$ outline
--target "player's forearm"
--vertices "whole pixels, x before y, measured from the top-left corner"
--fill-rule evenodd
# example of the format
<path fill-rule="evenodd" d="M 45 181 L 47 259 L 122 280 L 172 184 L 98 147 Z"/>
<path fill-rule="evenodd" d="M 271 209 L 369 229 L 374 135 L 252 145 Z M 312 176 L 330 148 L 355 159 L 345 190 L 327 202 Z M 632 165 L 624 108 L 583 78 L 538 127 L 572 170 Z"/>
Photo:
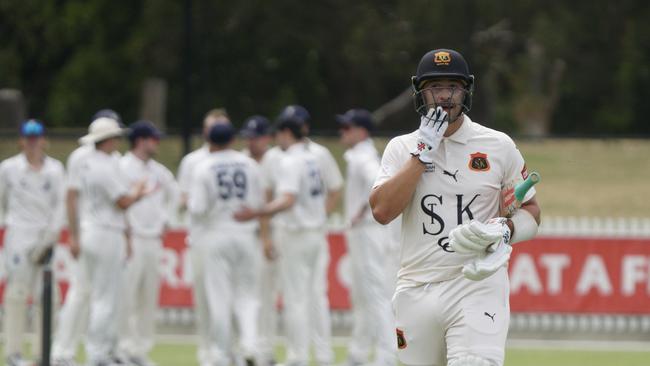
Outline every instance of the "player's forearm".
<path fill-rule="evenodd" d="M 264 206 L 259 212 L 259 216 L 271 216 L 277 213 L 288 209 L 295 204 L 296 198 L 294 194 L 286 193 L 275 199 Z"/>
<path fill-rule="evenodd" d="M 68 231 L 70 236 L 74 239 L 78 240 L 79 237 L 77 209 L 78 211 L 78 192 L 75 190 L 68 190 L 66 196 L 65 204 L 66 206 L 66 212 L 68 223 Z"/>
<path fill-rule="evenodd" d="M 425 165 L 419 161 L 418 157 L 412 157 L 395 175 L 379 186 L 374 189 L 371 193 L 369 201 L 375 220 L 384 225 L 389 223 L 394 219 L 401 214 L 411 200 L 422 174 L 425 170 Z"/>
<path fill-rule="evenodd" d="M 336 208 L 337 205 L 342 194 L 340 189 L 336 190 L 332 190 L 328 192 L 326 203 L 326 209 L 327 215 L 331 214 Z"/>

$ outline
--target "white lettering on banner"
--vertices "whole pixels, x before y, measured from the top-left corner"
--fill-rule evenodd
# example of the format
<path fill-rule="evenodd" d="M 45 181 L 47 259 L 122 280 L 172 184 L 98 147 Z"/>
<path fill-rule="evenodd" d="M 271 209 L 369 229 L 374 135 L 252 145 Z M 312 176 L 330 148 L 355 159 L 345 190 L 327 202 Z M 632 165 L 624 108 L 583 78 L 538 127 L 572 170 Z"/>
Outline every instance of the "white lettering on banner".
<path fill-rule="evenodd" d="M 178 267 L 178 257 L 176 253 L 173 249 L 163 248 L 161 255 L 161 258 L 159 266 L 159 273 L 161 281 L 166 283 L 169 286 L 173 288 L 178 287 L 180 282 L 179 278 L 176 272 L 176 268 Z"/>
<path fill-rule="evenodd" d="M 571 260 L 569 256 L 565 254 L 545 254 L 540 256 L 540 262 L 542 266 L 546 267 L 547 271 L 547 290 L 549 294 L 554 295 L 561 293 L 562 289 L 562 273 L 563 269 L 569 266 Z"/>
<path fill-rule="evenodd" d="M 527 287 L 531 294 L 537 295 L 542 294 L 543 289 L 542 284 L 536 269 L 534 261 L 531 255 L 527 254 L 521 254 L 516 257 L 515 263 L 512 265 L 512 269 L 510 273 L 510 286 L 512 294 L 520 291 L 523 287 Z"/>
<path fill-rule="evenodd" d="M 650 284 L 650 260 L 644 256 L 638 255 L 627 255 L 623 257 L 622 265 L 621 284 L 621 291 L 624 296 L 633 296 L 636 291 L 636 287 L 637 283 L 643 283 L 644 281 Z"/>
<path fill-rule="evenodd" d="M 611 295 L 613 291 L 611 281 L 604 262 L 601 256 L 597 255 L 588 255 L 583 266 L 581 273 L 580 273 L 576 287 L 576 293 L 579 295 L 584 295 L 591 291 L 592 288 L 596 288 L 600 295 Z"/>
<path fill-rule="evenodd" d="M 189 286 L 193 283 L 193 277 L 192 263 L 190 252 L 191 248 L 185 250 L 180 253 L 182 258 L 181 262 L 183 263 L 182 277 L 182 281 Z"/>
<path fill-rule="evenodd" d="M 352 274 L 351 264 L 349 255 L 344 253 L 339 260 L 336 270 L 337 277 L 339 280 L 345 287 L 350 288 L 352 280 L 351 278 Z"/>

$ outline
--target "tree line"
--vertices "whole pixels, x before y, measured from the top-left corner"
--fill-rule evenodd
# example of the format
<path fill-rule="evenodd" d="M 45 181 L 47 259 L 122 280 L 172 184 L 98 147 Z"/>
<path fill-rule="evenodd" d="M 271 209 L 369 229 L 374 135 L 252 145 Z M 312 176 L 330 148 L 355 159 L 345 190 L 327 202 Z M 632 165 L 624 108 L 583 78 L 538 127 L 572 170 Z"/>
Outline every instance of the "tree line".
<path fill-rule="evenodd" d="M 274 117 L 285 104 L 303 103 L 314 115 L 314 129 L 335 130 L 333 115 L 355 106 L 376 110 L 406 91 L 421 55 L 433 48 L 455 48 L 465 55 L 477 80 L 472 118 L 488 126 L 525 135 L 650 135 L 650 124 L 644 120 L 650 113 L 650 9 L 642 0 L 552 2 L 501 0 L 488 1 L 474 0 L 435 1 L 431 0 L 344 0 L 302 1 L 286 0 L 191 1 L 191 117 L 189 123 L 197 129 L 204 112 L 214 107 L 225 106 L 236 122 L 254 113 Z M 166 114 L 168 127 L 180 129 L 187 119 L 184 114 L 184 61 L 186 46 L 184 8 L 189 0 L 134 0 L 129 2 L 68 0 L 60 1 L 3 0 L 0 5 L 0 88 L 20 88 L 27 101 L 29 115 L 44 119 L 49 126 L 84 127 L 95 110 L 109 106 L 121 112 L 127 122 L 138 118 L 143 83 L 151 77 L 163 79 L 168 87 Z M 382 121 L 381 130 L 408 130 L 417 125 L 417 116 L 409 103 L 402 103 Z"/>

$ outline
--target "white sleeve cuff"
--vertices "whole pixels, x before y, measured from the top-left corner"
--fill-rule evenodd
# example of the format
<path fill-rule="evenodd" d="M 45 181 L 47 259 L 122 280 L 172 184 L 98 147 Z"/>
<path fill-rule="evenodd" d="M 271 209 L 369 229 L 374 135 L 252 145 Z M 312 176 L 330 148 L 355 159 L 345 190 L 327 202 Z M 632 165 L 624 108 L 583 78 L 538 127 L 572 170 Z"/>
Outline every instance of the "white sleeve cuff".
<path fill-rule="evenodd" d="M 526 210 L 522 209 L 518 209 L 513 215 L 510 219 L 512 221 L 514 229 L 514 233 L 511 238 L 510 244 L 528 240 L 534 238 L 537 233 L 538 229 L 538 225 L 535 219 L 531 213 Z"/>

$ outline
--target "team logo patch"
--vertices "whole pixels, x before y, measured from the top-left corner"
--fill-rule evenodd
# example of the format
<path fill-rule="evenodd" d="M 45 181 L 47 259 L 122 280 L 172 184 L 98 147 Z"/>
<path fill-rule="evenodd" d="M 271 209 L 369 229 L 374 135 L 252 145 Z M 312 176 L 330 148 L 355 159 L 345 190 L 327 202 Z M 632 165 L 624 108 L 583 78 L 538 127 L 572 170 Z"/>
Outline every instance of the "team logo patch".
<path fill-rule="evenodd" d="M 487 154 L 477 152 L 470 155 L 470 160 L 468 165 L 471 170 L 478 171 L 490 171 L 490 165 L 488 159 Z"/>
<path fill-rule="evenodd" d="M 434 55 L 434 63 L 437 65 L 449 65 L 451 61 L 451 56 L 449 52 L 441 51 L 440 52 L 436 52 Z"/>
<path fill-rule="evenodd" d="M 406 339 L 405 339 L 403 330 L 396 328 L 397 341 L 397 345 L 399 349 L 405 349 L 407 346 Z"/>

